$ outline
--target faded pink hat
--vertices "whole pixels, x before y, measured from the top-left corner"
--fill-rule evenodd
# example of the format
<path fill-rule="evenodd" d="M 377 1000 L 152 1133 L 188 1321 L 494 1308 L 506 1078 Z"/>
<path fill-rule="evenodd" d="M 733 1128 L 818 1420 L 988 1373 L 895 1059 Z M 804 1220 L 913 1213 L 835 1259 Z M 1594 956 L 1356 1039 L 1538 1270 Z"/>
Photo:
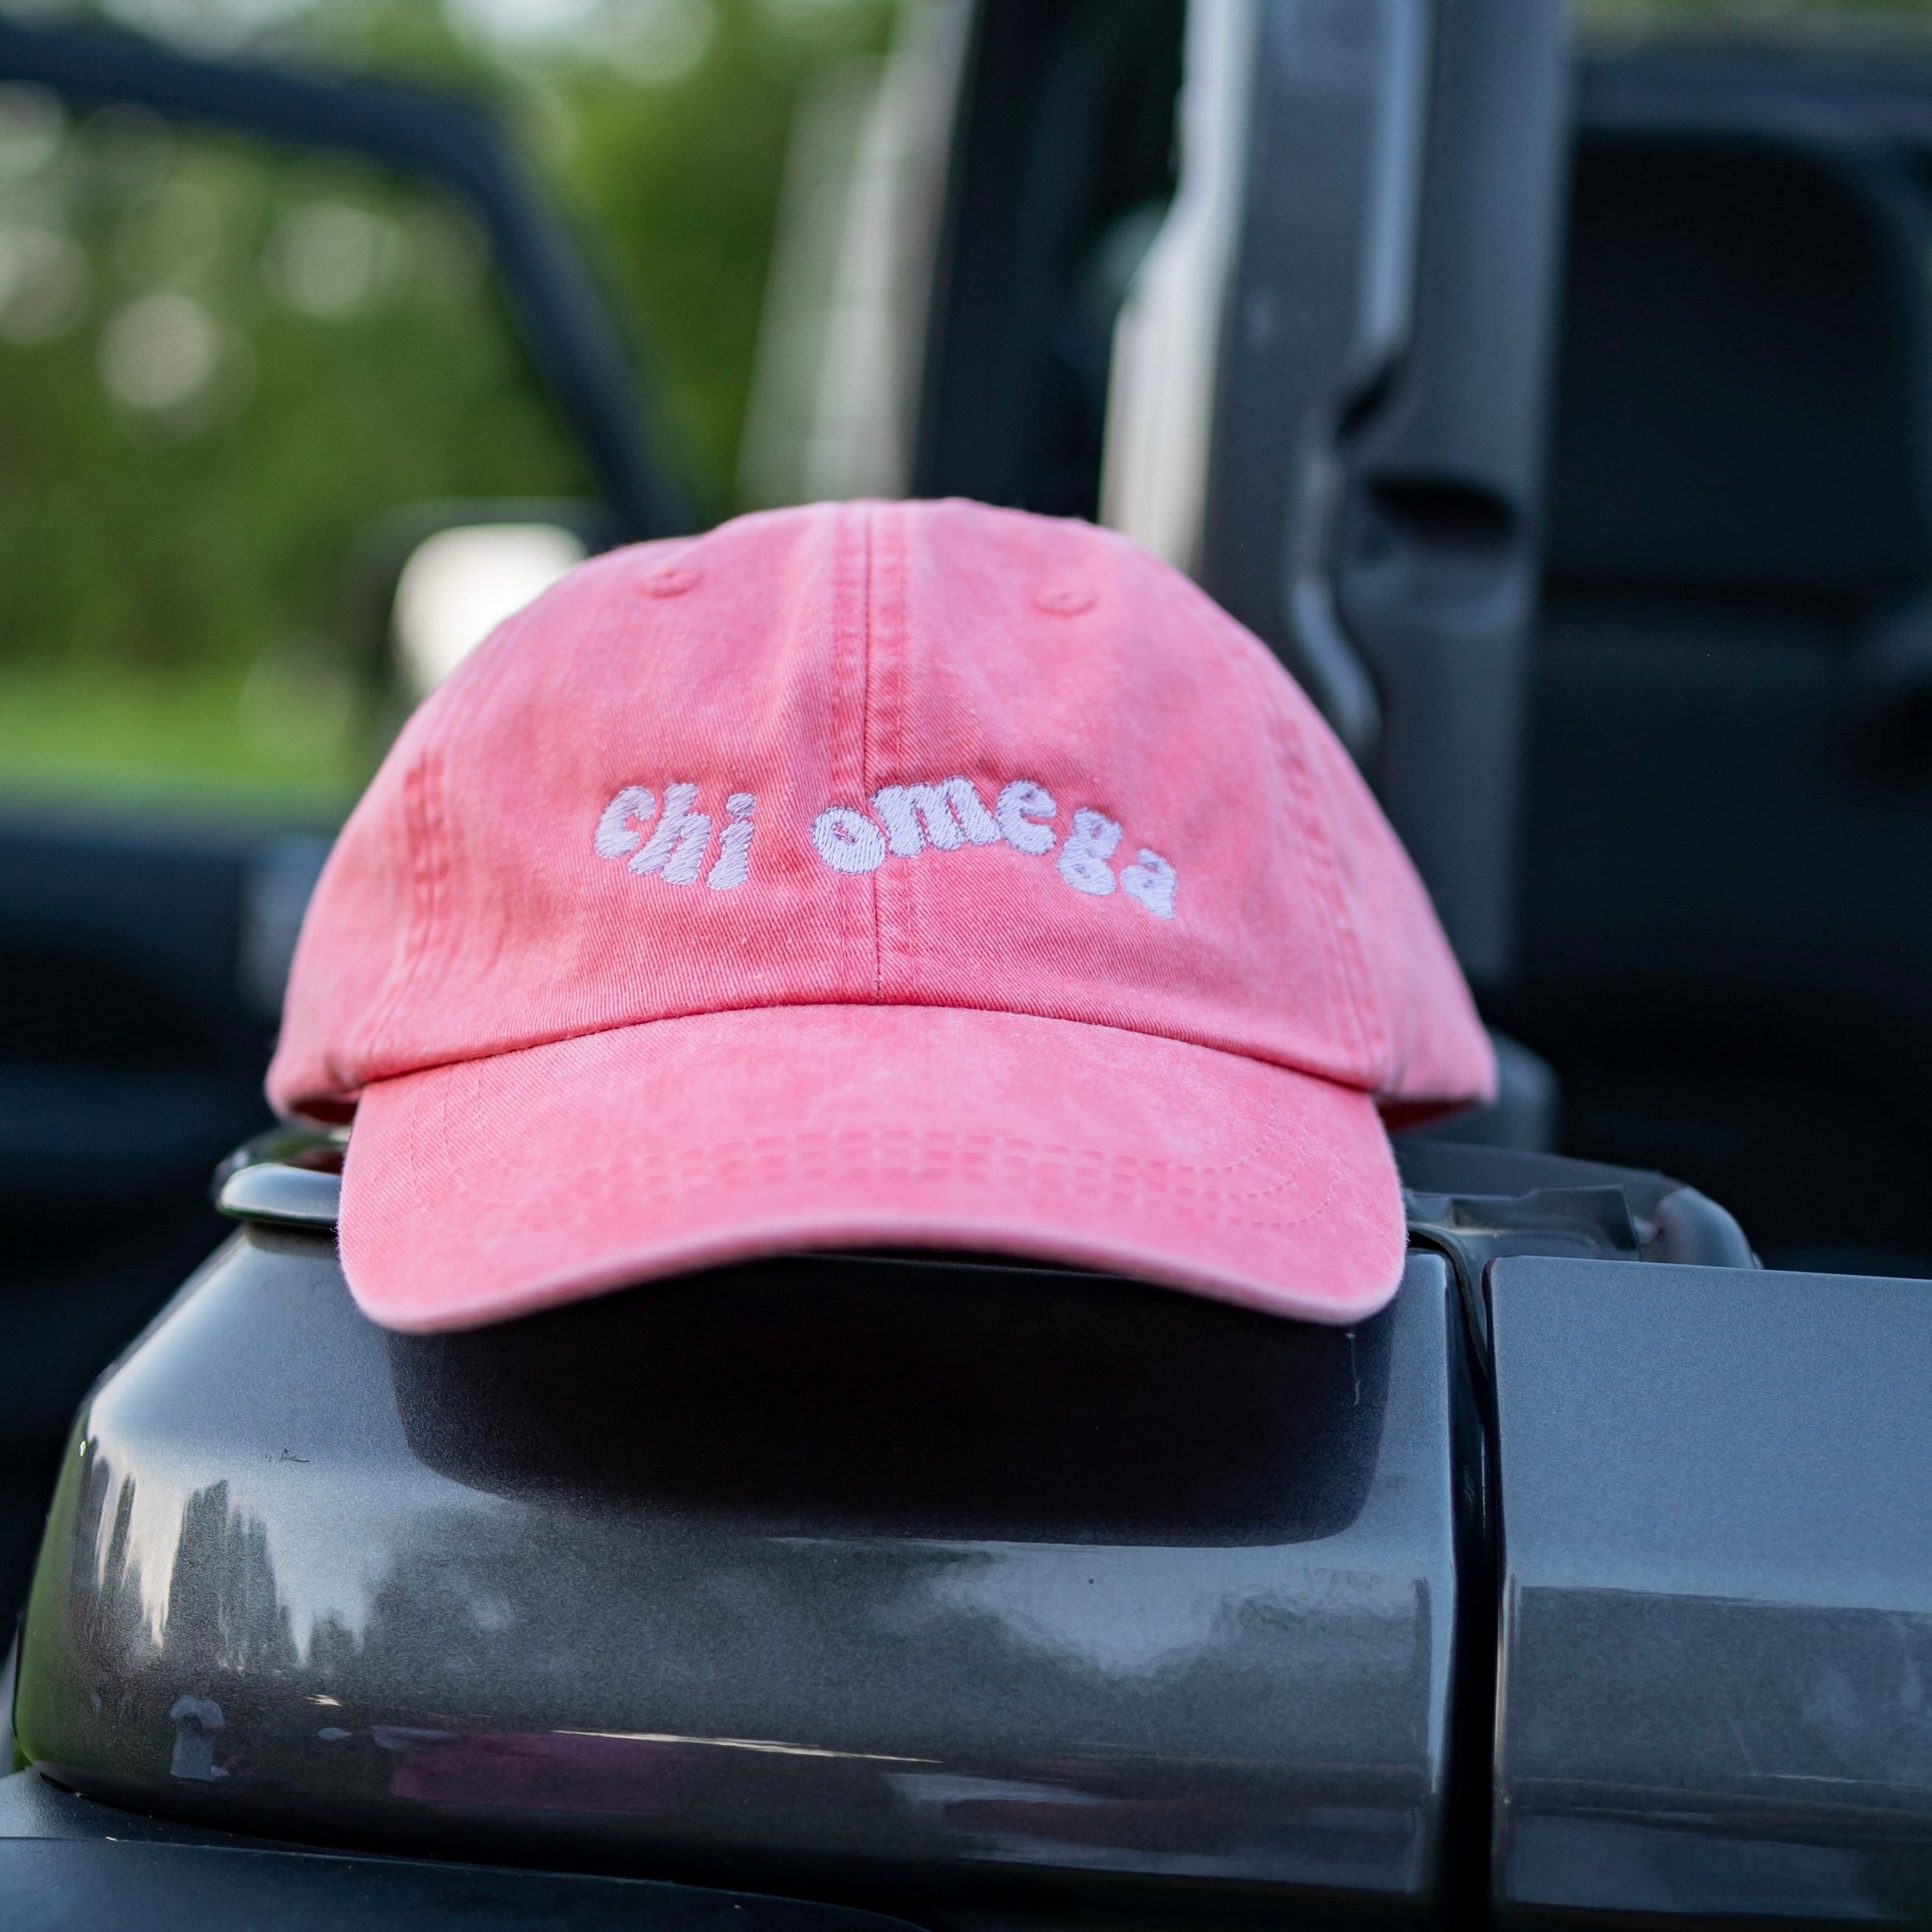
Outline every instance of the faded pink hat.
<path fill-rule="evenodd" d="M 1269 652 L 1184 578 L 1117 536 L 1084 524 L 954 502 L 825 506 L 745 517 L 700 538 L 627 548 L 586 564 L 495 632 L 413 717 L 341 834 L 303 927 L 269 1092 L 279 1109 L 354 1124 L 342 1186 L 341 1254 L 357 1301 L 378 1323 L 419 1331 L 477 1325 L 679 1271 L 796 1249 L 858 1245 L 996 1252 L 1113 1271 L 1282 1315 L 1346 1323 L 1387 1302 L 1403 1266 L 1404 1211 L 1383 1121 L 1484 1100 L 1494 1088 L 1490 1048 L 1422 887 L 1348 758 Z"/>

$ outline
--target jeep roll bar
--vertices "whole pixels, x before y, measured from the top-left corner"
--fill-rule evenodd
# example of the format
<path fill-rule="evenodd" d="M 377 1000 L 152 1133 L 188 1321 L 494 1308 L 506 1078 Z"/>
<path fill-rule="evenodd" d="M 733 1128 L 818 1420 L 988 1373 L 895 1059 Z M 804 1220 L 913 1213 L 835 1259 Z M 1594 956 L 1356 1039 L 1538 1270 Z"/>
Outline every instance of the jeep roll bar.
<path fill-rule="evenodd" d="M 419 89 L 291 72 L 262 64 L 193 60 L 118 33 L 43 31 L 0 22 L 0 80 L 43 86 L 71 102 L 139 105 L 171 122 L 230 130 L 357 154 L 429 180 L 464 204 L 482 225 L 518 329 L 539 380 L 577 435 L 625 540 L 673 534 L 690 526 L 683 494 L 648 433 L 638 376 L 580 251 L 514 155 L 502 133 L 477 106 Z"/>

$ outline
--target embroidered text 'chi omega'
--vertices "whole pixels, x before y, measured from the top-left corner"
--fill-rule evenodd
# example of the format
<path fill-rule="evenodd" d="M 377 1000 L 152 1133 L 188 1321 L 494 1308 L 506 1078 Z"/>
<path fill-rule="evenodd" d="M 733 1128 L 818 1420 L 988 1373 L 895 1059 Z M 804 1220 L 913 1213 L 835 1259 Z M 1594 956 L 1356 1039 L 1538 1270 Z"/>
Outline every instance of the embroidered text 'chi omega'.
<path fill-rule="evenodd" d="M 869 874 L 888 861 L 1003 844 L 1026 857 L 1053 861 L 1059 876 L 1072 890 L 1094 898 L 1121 893 L 1152 915 L 1169 921 L 1176 918 L 1177 870 L 1164 857 L 1146 847 L 1117 872 L 1112 862 L 1124 836 L 1122 826 L 1096 809 L 1076 808 L 1063 840 L 1056 830 L 1059 808 L 1052 795 L 1036 782 L 1018 779 L 1005 786 L 990 811 L 975 785 L 964 776 L 882 788 L 871 799 L 872 815 L 850 807 L 830 807 L 812 825 L 812 843 L 824 864 L 840 873 Z M 714 819 L 697 809 L 699 786 L 680 780 L 667 785 L 662 803 L 647 786 L 627 786 L 613 796 L 597 820 L 592 844 L 597 856 L 609 861 L 627 861 L 629 871 L 680 887 L 704 881 L 712 890 L 733 890 L 748 881 L 757 799 L 747 791 L 729 794 L 711 863 Z"/>
<path fill-rule="evenodd" d="M 1103 898 L 1119 890 L 1153 916 L 1174 919 L 1178 874 L 1167 859 L 1146 848 L 1117 873 L 1109 862 L 1124 836 L 1122 826 L 1094 809 L 1076 809 L 1063 844 L 1054 829 L 1059 807 L 1052 795 L 1034 781 L 1017 780 L 1005 786 L 990 812 L 974 784 L 962 776 L 886 788 L 873 795 L 873 818 L 851 807 L 832 807 L 819 815 L 811 832 L 815 847 L 825 864 L 837 872 L 861 875 L 877 869 L 890 856 L 914 859 L 927 851 L 948 852 L 1004 842 L 1024 855 L 1043 858 L 1058 846 L 1057 873 L 1070 887 L 1087 895 Z"/>
<path fill-rule="evenodd" d="M 599 857 L 613 861 L 628 858 L 630 873 L 660 877 L 667 884 L 689 886 L 698 881 L 711 845 L 712 819 L 695 810 L 699 787 L 686 781 L 667 785 L 661 817 L 654 794 L 643 786 L 628 786 L 619 791 L 603 811 L 596 828 L 593 846 Z M 729 890 L 744 885 L 748 876 L 756 803 L 753 795 L 737 791 L 725 799 L 726 822 L 718 839 L 719 852 L 704 881 L 712 890 Z"/>

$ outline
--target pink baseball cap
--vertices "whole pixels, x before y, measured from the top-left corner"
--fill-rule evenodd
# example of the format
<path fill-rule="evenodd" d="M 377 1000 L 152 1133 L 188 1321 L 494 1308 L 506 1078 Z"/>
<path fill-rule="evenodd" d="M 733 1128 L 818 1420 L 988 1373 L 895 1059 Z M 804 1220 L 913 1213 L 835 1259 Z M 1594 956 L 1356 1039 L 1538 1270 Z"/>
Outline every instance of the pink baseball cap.
<path fill-rule="evenodd" d="M 1350 760 L 1274 658 L 1186 579 L 1114 535 L 1084 523 L 953 502 L 824 506 L 743 517 L 700 538 L 638 546 L 588 562 L 503 625 L 415 713 L 345 827 L 304 923 L 268 1091 L 280 1110 L 353 1125 L 343 1181 L 339 1242 L 352 1290 L 376 1322 L 412 1331 L 473 1327 L 676 1272 L 787 1251 L 855 1245 L 995 1252 L 1119 1273 L 1284 1315 L 1348 1323 L 1386 1303 L 1403 1268 L 1405 1217 L 1384 1121 L 1447 1110 L 1493 1093 L 1492 1051 L 1423 889 Z"/>

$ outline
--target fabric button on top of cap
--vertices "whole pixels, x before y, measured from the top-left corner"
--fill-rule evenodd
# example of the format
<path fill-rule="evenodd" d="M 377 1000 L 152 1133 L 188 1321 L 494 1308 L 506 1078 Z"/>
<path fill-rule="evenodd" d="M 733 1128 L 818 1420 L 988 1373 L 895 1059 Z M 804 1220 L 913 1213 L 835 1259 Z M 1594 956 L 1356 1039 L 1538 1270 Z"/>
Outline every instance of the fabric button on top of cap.
<path fill-rule="evenodd" d="M 641 586 L 648 595 L 659 599 L 681 596 L 696 586 L 702 573 L 693 565 L 674 564 L 654 570 L 643 578 Z"/>
<path fill-rule="evenodd" d="M 1097 599 L 1091 588 L 1077 583 L 1058 583 L 1046 585 L 1036 591 L 1034 601 L 1038 608 L 1055 616 L 1075 616 L 1092 609 Z"/>

